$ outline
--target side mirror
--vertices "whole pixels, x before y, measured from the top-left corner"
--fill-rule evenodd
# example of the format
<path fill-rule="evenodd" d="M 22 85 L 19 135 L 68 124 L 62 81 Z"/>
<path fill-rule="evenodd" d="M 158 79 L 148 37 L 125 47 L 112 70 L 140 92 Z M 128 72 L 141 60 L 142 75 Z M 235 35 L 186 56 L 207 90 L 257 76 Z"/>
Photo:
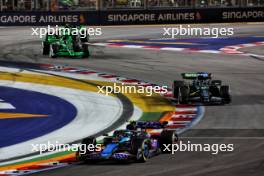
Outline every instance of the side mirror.
<path fill-rule="evenodd" d="M 102 135 L 106 137 L 108 136 L 110 136 L 106 133 Z"/>

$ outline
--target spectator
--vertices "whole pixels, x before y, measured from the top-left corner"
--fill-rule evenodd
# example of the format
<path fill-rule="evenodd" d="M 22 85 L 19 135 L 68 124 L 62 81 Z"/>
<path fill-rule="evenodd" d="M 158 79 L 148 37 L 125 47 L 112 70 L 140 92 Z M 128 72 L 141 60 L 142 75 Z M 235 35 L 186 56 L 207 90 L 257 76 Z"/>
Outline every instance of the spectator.
<path fill-rule="evenodd" d="M 25 4 L 24 0 L 19 0 L 17 6 L 18 6 L 18 10 L 25 10 Z"/>

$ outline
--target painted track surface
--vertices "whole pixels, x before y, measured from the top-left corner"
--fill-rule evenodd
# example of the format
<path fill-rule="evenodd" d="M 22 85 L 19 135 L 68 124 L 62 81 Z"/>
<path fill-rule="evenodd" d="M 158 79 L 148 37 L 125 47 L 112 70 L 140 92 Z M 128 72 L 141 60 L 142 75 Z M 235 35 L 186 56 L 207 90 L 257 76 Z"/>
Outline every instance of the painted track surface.
<path fill-rule="evenodd" d="M 9 119 L 1 120 L 0 127 L 1 138 L 0 143 L 0 147 L 5 147 L 26 141 L 49 133 L 57 129 L 62 127 L 74 119 L 77 114 L 77 111 L 75 107 L 66 101 L 60 98 L 53 96 L 33 91 L 29 91 L 21 89 L 0 86 L 1 98 L 10 103 L 16 107 L 15 111 L 18 112 L 37 114 L 43 115 L 43 117 L 37 118 L 25 119 L 21 118 L 15 119 Z M 4 110 L 0 111 L 2 113 L 14 113 L 14 108 L 9 110 Z"/>
<path fill-rule="evenodd" d="M 32 150 L 31 144 L 35 143 L 38 144 L 46 143 L 48 141 L 56 143 L 56 141 L 67 142 L 76 142 L 89 135 L 99 135 L 102 129 L 109 130 L 114 129 L 122 124 L 133 115 L 137 116 L 138 113 L 134 113 L 133 103 L 121 94 L 117 94 L 117 99 L 111 96 L 106 97 L 97 93 L 97 84 L 100 82 L 89 81 L 85 81 L 63 76 L 53 76 L 47 73 L 33 75 L 37 71 L 23 71 L 20 69 L 14 69 L 1 67 L 1 84 L 10 88 L 3 96 L 5 104 L 13 106 L 12 114 L 8 116 L 3 112 L 1 118 L 2 131 L 7 133 L 0 138 L 5 141 L 5 138 L 8 138 L 10 142 L 21 142 L 22 139 L 23 142 L 15 145 L 4 147 L 0 149 L 0 161 L 2 165 L 6 165 L 8 161 L 35 154 Z M 65 101 L 59 103 L 53 100 L 57 99 L 71 102 L 78 112 L 74 119 L 68 125 L 62 126 L 68 121 L 63 114 L 67 112 L 70 117 L 72 116 L 71 107 L 66 108 L 71 111 L 65 111 L 65 107 L 61 107 Z M 31 95 L 34 93 L 33 97 L 28 95 L 27 91 L 22 91 L 23 94 L 19 96 L 10 92 L 11 88 L 24 89 L 29 91 Z M 20 120 L 15 118 L 7 118 L 16 115 L 21 117 L 21 113 L 25 118 Z M 40 110 L 47 117 L 35 117 Z M 34 92 L 41 92 L 47 96 L 36 96 Z M 48 130 L 53 131 L 46 135 L 41 134 L 47 133 Z M 54 98 L 55 95 L 61 98 Z M 1 110 L 3 104 L 1 101 Z M 94 128 L 95 124 L 98 128 Z M 52 99 L 46 97 L 53 97 Z M 53 129 L 57 127 L 60 129 Z M 28 96 L 26 99 L 24 96 Z M 51 106 L 51 111 L 49 106 Z"/>
<path fill-rule="evenodd" d="M 260 42 L 264 41 L 264 37 L 226 37 L 224 38 L 196 38 L 174 39 L 162 39 L 156 40 L 152 39 L 148 40 L 109 40 L 108 42 L 112 44 L 114 46 L 125 46 L 129 49 L 129 46 L 135 47 L 136 46 L 145 46 L 145 47 L 158 49 L 159 48 L 180 48 L 194 50 L 212 50 L 216 51 L 228 45 L 237 45 L 241 44 L 250 43 Z"/>
<path fill-rule="evenodd" d="M 263 117 L 264 101 L 264 95 L 263 91 L 264 85 L 264 64 L 262 60 L 247 56 L 205 54 L 199 53 L 190 53 L 144 50 L 137 50 L 113 48 L 98 48 L 94 49 L 93 56 L 90 60 L 78 60 L 63 59 L 53 60 L 46 58 L 42 58 L 39 52 L 40 46 L 38 41 L 34 42 L 33 38 L 27 35 L 31 32 L 26 28 L 7 30 L 1 29 L 1 45 L 8 44 L 13 44 L 8 46 L 2 47 L 2 59 L 15 60 L 19 59 L 34 62 L 47 62 L 59 64 L 66 64 L 72 66 L 86 67 L 127 77 L 132 77 L 160 84 L 170 85 L 172 80 L 179 79 L 179 73 L 190 71 L 208 71 L 213 73 L 214 77 L 230 84 L 232 89 L 233 99 L 232 105 L 222 106 L 212 106 L 206 107 L 206 113 L 203 119 L 195 128 L 184 134 L 184 139 L 193 141 L 191 143 L 235 143 L 235 150 L 233 153 L 213 155 L 208 153 L 190 152 L 179 152 L 174 155 L 161 155 L 150 160 L 145 164 L 117 165 L 112 164 L 90 165 L 92 166 L 82 164 L 70 166 L 70 167 L 37 174 L 35 175 L 87 175 L 88 172 L 91 175 L 125 175 L 160 175 L 206 175 L 243 175 L 264 175 L 264 155 L 263 151 L 264 141 L 263 135 L 264 121 Z M 160 38 L 162 33 L 162 29 L 155 27 L 135 28 L 137 27 L 127 28 L 123 27 L 118 29 L 112 28 L 106 28 L 103 40 L 108 39 L 125 39 Z M 263 35 L 263 25 L 242 25 L 240 26 L 235 26 L 235 33 L 242 36 L 253 35 Z M 257 54 L 263 54 L 263 47 L 258 47 Z M 24 42 L 24 45 L 13 45 L 17 42 Z M 25 37 L 17 35 L 19 30 Z"/>

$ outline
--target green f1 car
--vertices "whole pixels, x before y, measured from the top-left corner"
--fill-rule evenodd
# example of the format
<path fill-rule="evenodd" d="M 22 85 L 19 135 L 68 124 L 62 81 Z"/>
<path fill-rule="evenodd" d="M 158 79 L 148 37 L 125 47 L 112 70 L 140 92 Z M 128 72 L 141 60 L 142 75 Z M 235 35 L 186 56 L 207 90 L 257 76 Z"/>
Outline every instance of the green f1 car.
<path fill-rule="evenodd" d="M 77 28 L 70 27 L 68 26 L 63 27 L 65 28 L 60 28 L 60 30 L 64 29 L 64 32 L 60 32 L 59 34 L 55 34 L 53 35 L 47 34 L 44 41 L 42 43 L 42 47 L 43 55 L 48 55 L 52 58 L 61 57 L 80 57 L 84 58 L 89 57 L 90 53 L 89 52 L 88 46 L 86 42 L 88 42 L 89 36 L 87 35 L 82 36 L 81 34 L 77 32 L 76 34 L 76 31 L 74 36 L 72 32 L 72 31 L 77 29 Z M 78 28 L 79 31 L 82 27 Z"/>
<path fill-rule="evenodd" d="M 173 96 L 177 101 L 178 99 L 178 103 L 183 103 L 183 104 L 191 102 L 200 102 L 204 104 L 227 104 L 231 103 L 231 97 L 229 87 L 229 85 L 222 85 L 222 81 L 220 80 L 212 80 L 212 78 L 211 73 L 203 72 L 200 72 L 196 73 L 182 73 L 183 81 L 174 81 L 173 86 Z"/>

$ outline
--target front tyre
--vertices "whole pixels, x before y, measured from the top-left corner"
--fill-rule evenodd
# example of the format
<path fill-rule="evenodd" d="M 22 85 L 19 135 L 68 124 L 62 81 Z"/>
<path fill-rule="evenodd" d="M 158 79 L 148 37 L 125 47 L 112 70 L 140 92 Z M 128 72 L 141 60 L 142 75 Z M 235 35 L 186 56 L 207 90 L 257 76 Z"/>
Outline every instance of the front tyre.
<path fill-rule="evenodd" d="M 87 58 L 91 55 L 90 54 L 89 48 L 87 44 L 83 44 L 82 46 L 84 55 L 83 54 L 83 58 Z"/>
<path fill-rule="evenodd" d="M 163 131 L 162 131 L 160 136 L 159 139 L 159 144 L 162 151 L 164 153 L 168 152 L 169 151 L 164 151 L 165 149 L 165 145 L 174 144 L 178 141 L 178 136 L 175 132 L 174 130 L 165 130 Z"/>
<path fill-rule="evenodd" d="M 80 35 L 80 39 L 82 43 L 87 43 L 89 40 L 89 35 L 87 34 L 85 35 Z"/>
<path fill-rule="evenodd" d="M 95 147 L 96 143 L 96 139 L 92 137 L 87 137 L 89 138 L 84 138 L 81 143 L 81 145 L 80 145 L 76 154 L 76 156 L 77 160 L 82 161 L 86 161 L 86 157 L 85 156 L 90 153 L 92 152 L 89 149 L 88 151 L 88 146 L 91 144 L 93 144 Z"/>
<path fill-rule="evenodd" d="M 148 139 L 143 139 L 145 140 L 138 141 L 138 146 L 139 144 L 136 157 L 137 162 L 143 163 L 146 162 L 149 157 L 150 153 L 150 149 L 149 144 L 147 140 Z"/>
<path fill-rule="evenodd" d="M 230 93 L 229 86 L 224 85 L 226 86 L 221 86 L 220 89 L 220 95 L 222 99 L 222 103 L 224 104 L 228 104 L 231 103 L 231 97 Z"/>

